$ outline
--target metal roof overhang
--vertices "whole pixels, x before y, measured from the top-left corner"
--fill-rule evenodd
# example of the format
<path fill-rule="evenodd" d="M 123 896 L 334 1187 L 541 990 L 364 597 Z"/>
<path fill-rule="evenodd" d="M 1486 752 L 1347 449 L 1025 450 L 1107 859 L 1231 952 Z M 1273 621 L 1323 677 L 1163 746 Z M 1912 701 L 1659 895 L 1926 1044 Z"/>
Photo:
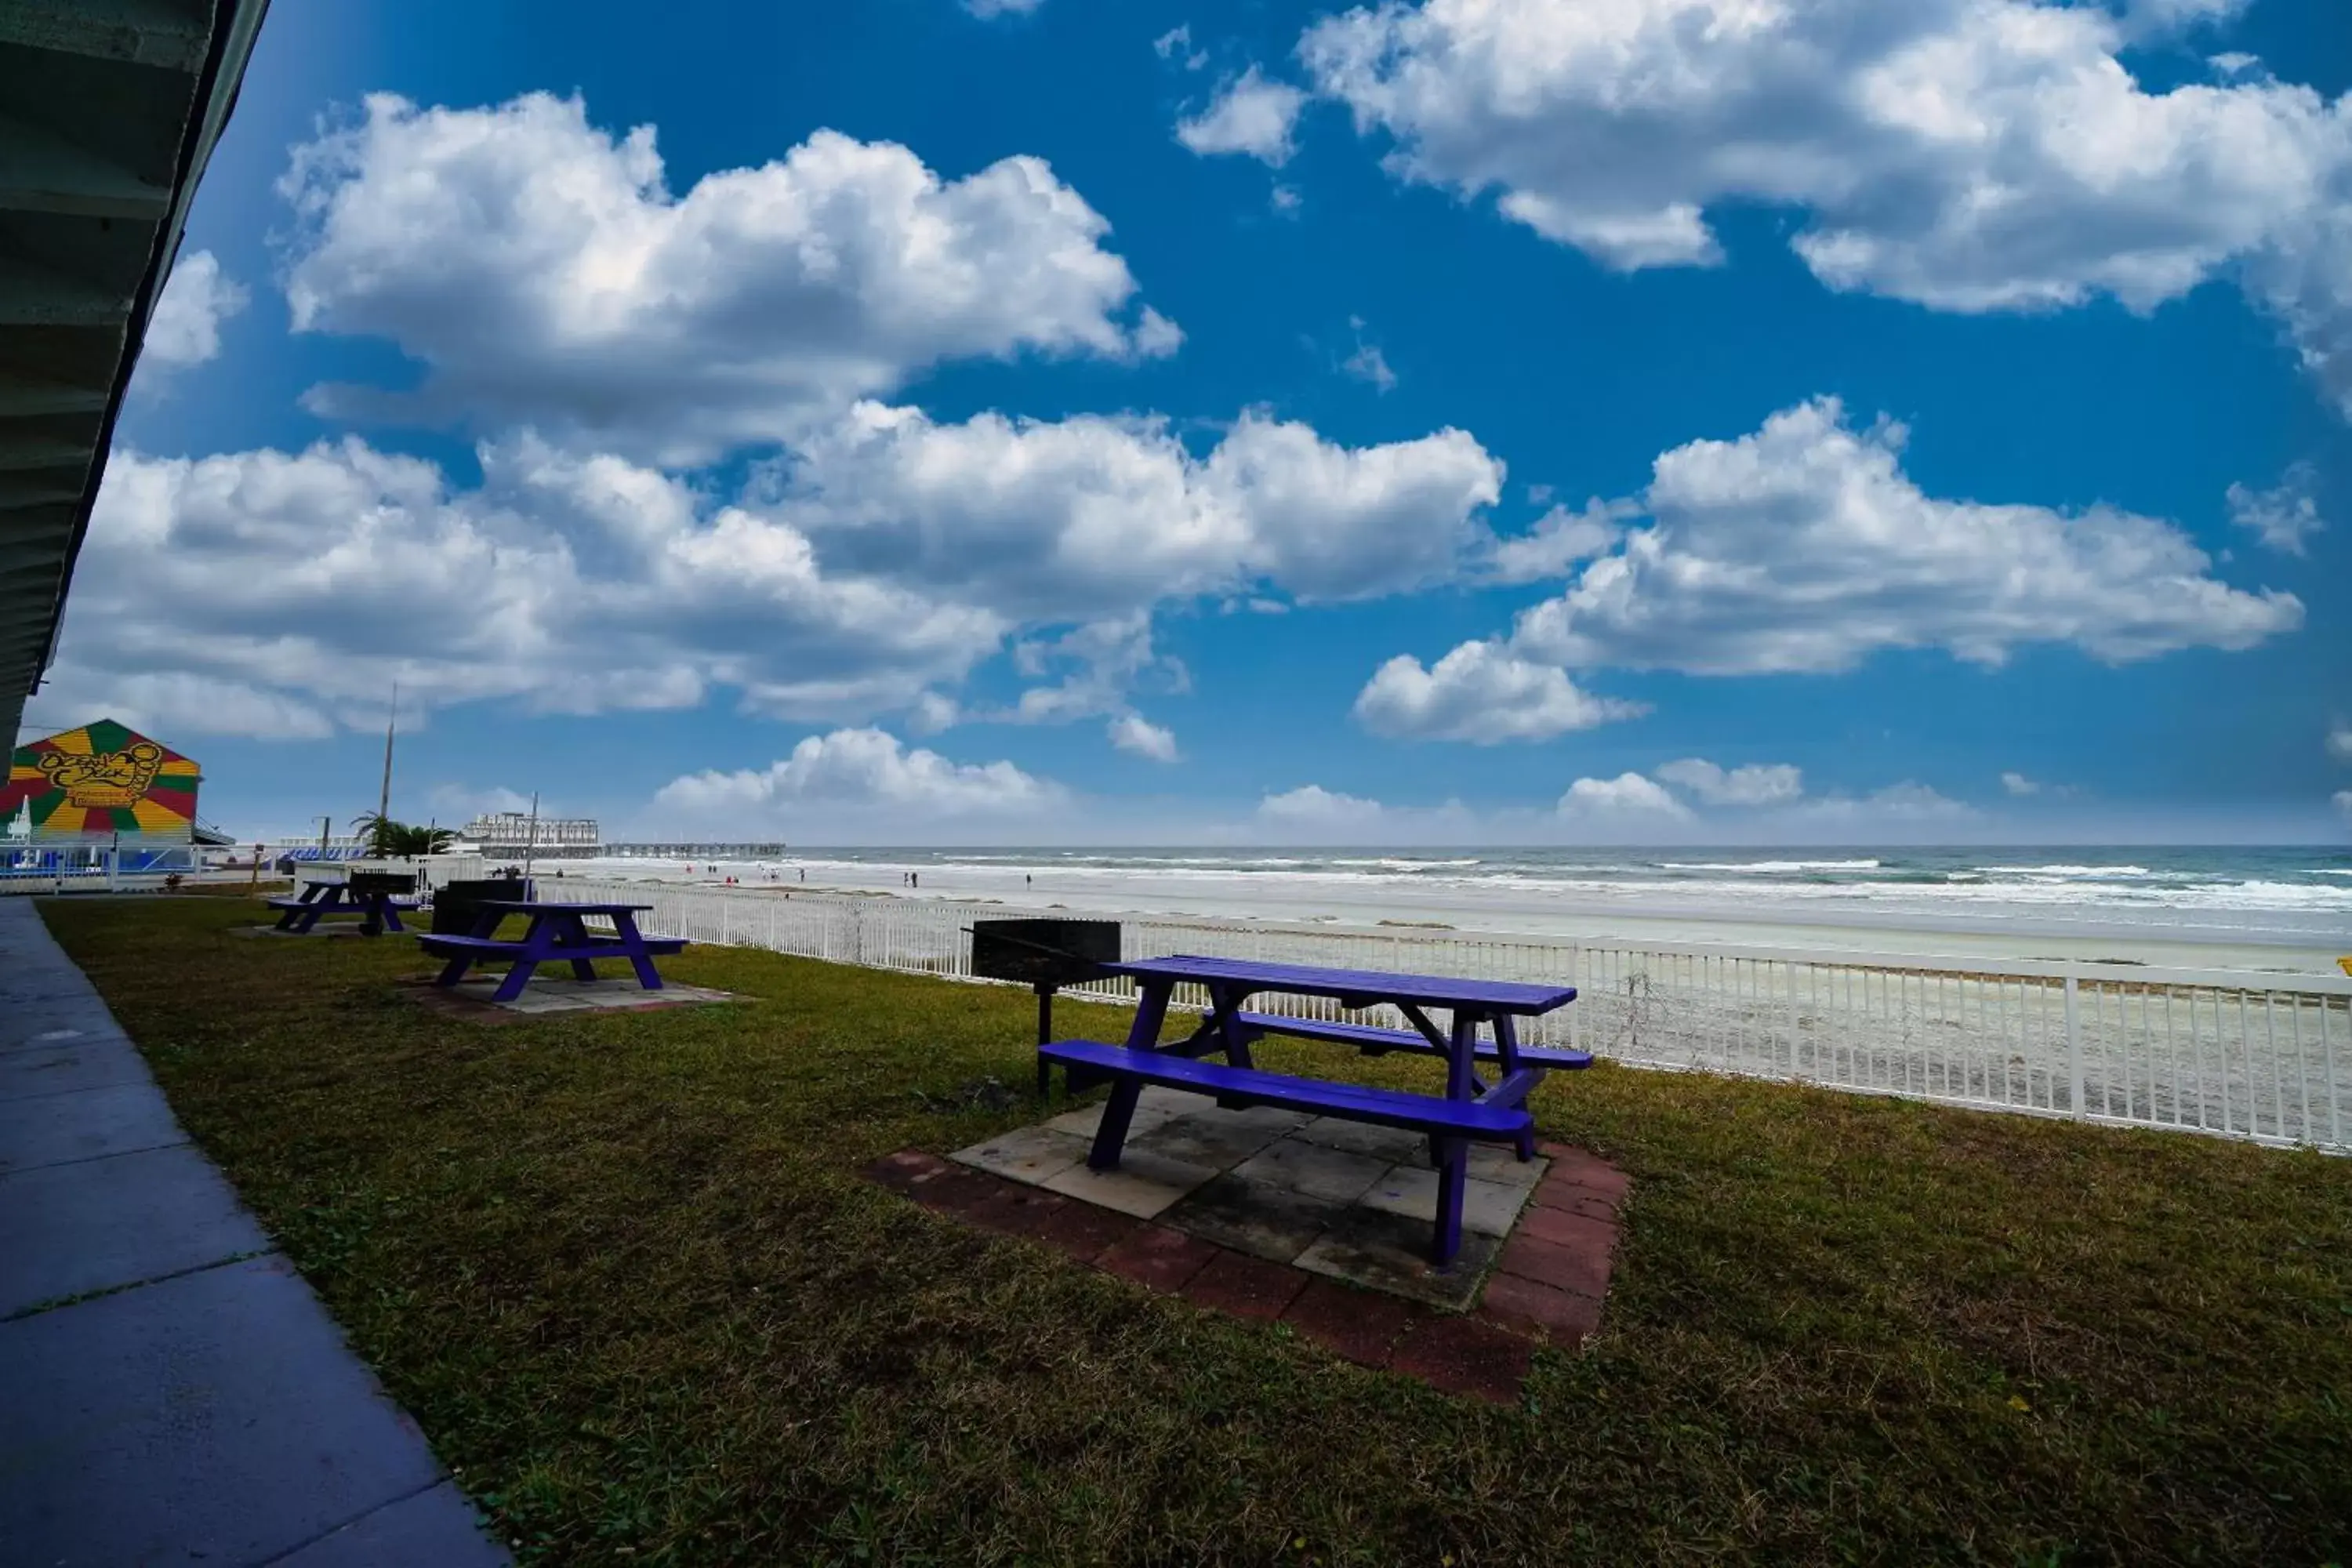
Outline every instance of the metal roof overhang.
<path fill-rule="evenodd" d="M 68 586 L 124 395 L 154 302 L 169 272 L 196 185 L 235 101 L 268 0 L 0 0 L 0 739 L 13 744 L 26 700 L 51 662 Z"/>

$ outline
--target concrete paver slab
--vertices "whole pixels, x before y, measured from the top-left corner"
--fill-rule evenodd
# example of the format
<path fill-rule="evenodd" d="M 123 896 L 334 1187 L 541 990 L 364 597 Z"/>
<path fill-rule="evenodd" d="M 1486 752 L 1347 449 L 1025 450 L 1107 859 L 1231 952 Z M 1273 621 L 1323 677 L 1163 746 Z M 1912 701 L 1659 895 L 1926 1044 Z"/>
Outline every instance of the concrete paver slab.
<path fill-rule="evenodd" d="M 0 1533 L 12 1561 L 28 1563 L 264 1563 L 437 1482 L 440 1471 L 420 1434 L 374 1384 L 289 1262 L 276 1257 L 233 1264 L 0 1325 L 0 1446 L 11 1458 L 0 1485 Z"/>
<path fill-rule="evenodd" d="M 1164 1120 L 1216 1109 L 1213 1098 L 1162 1086 L 1146 1086 L 1139 1095 L 1137 1112 L 1139 1117 L 1148 1112 Z"/>
<path fill-rule="evenodd" d="M 1179 1116 L 1140 1134 L 1131 1131 L 1126 1147 L 1217 1170 L 1226 1169 L 1253 1155 L 1285 1134 L 1285 1129 L 1260 1121 L 1248 1121 L 1234 1114 L 1212 1111 Z"/>
<path fill-rule="evenodd" d="M 1423 1135 L 1403 1130 L 1321 1117 L 1308 1122 L 1294 1135 L 1303 1140 L 1373 1158 L 1393 1164 L 1426 1160 L 1428 1140 Z"/>
<path fill-rule="evenodd" d="M 0 1101 L 0 1175 L 42 1166 L 186 1142 L 187 1137 L 159 1094 L 144 1083 L 126 1085 Z"/>
<path fill-rule="evenodd" d="M 1435 1222 L 1438 1175 L 1434 1171 L 1409 1166 L 1392 1167 L 1360 1200 L 1363 1207 L 1426 1223 Z M 1497 1237 L 1507 1235 L 1530 1190 L 1472 1177 L 1465 1180 L 1463 1226 L 1465 1232 Z"/>
<path fill-rule="evenodd" d="M 1496 1237 L 1465 1231 L 1455 1261 L 1445 1272 L 1433 1268 L 1428 1258 L 1430 1231 L 1427 1223 L 1358 1205 L 1344 1210 L 1318 1242 L 1294 1259 L 1297 1268 L 1453 1310 L 1466 1310 L 1475 1300 L 1481 1280 L 1502 1244 Z"/>
<path fill-rule="evenodd" d="M 1163 1223 L 1267 1261 L 1287 1264 L 1315 1244 L 1344 1209 L 1344 1205 L 1311 1197 L 1294 1189 L 1248 1179 L 1228 1172 L 1203 1184 L 1160 1216 Z"/>
<path fill-rule="evenodd" d="M 122 1036 L 90 1033 L 81 1037 L 37 1045 L 0 1054 L 0 1100 L 121 1085 L 152 1085 L 152 1079 L 134 1047 Z"/>
<path fill-rule="evenodd" d="M 0 999 L 0 1054 L 24 1050 L 52 1049 L 69 1043 L 100 1040 L 122 1041 L 128 1039 L 110 1017 L 89 1018 L 87 1006 L 34 1006 L 23 1011 L 6 1011 L 12 1005 Z"/>
<path fill-rule="evenodd" d="M 1042 1125 L 1017 1130 L 955 1152 L 949 1156 L 960 1163 L 1020 1181 L 1037 1184 L 1085 1160 L 1090 1146 L 1086 1138 Z"/>
<path fill-rule="evenodd" d="M 1295 1190 L 1309 1196 L 1341 1204 L 1354 1203 L 1385 1174 L 1390 1166 L 1376 1159 L 1286 1136 L 1233 1168 L 1235 1176 Z"/>
<path fill-rule="evenodd" d="M 1507 1147 L 1486 1144 L 1474 1144 L 1468 1152 L 1466 1173 L 1471 1177 L 1533 1190 L 1549 1165 L 1549 1162 L 1541 1156 L 1524 1162 L 1519 1160 L 1516 1151 Z"/>
<path fill-rule="evenodd" d="M 1215 1169 L 1135 1149 L 1131 1145 L 1123 1152 L 1119 1169 L 1097 1173 L 1081 1162 L 1041 1182 L 1045 1189 L 1146 1220 L 1157 1216 L 1218 1173 Z"/>
<path fill-rule="evenodd" d="M 268 1237 L 240 1204 L 234 1190 L 199 1151 L 184 1144 L 66 1164 L 42 1166 L 0 1177 L 0 1318 L 58 1299 L 138 1283 L 270 1247 Z"/>
<path fill-rule="evenodd" d="M 1098 1128 L 1103 1106 L 1097 1104 L 1062 1113 L 1041 1125 L 1092 1141 Z M 1147 1104 L 1139 1100 L 1129 1123 L 1130 1136 L 1151 1130 L 1186 1112 L 1165 1103 Z M 1203 1100 L 1202 1106 L 1213 1103 Z"/>
<path fill-rule="evenodd" d="M 302 1281 L 281 1257 L 220 1262 L 269 1244 L 218 1172 L 184 1141 L 135 1152 L 120 1146 L 181 1131 L 138 1053 L 26 899 L 0 898 L 0 1562 L 48 1564 L 203 1563 L 248 1568 L 299 1551 L 310 1564 L 501 1563 L 507 1553 L 478 1531 L 415 1426 L 384 1397 Z M 93 1291 L 111 1292 L 34 1311 L 25 1309 Z"/>
<path fill-rule="evenodd" d="M 480 1518 L 455 1482 L 444 1482 L 379 1509 L 272 1563 L 271 1568 L 383 1568 L 409 1564 L 436 1568 L 488 1568 L 508 1562 L 506 1553 L 483 1536 Z"/>

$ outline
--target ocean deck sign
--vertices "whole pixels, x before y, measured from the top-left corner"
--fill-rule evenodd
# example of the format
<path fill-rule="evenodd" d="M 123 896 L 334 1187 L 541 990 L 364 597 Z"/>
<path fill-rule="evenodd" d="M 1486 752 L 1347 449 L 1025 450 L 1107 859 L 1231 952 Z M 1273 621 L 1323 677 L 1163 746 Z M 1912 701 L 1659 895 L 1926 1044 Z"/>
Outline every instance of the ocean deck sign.
<path fill-rule="evenodd" d="M 186 842 L 192 839 L 201 773 L 196 763 L 114 721 L 107 720 L 33 742 L 14 751 L 5 784 L 0 786 L 0 823 L 14 820 L 28 808 L 34 842 L 85 842 L 121 839 Z"/>

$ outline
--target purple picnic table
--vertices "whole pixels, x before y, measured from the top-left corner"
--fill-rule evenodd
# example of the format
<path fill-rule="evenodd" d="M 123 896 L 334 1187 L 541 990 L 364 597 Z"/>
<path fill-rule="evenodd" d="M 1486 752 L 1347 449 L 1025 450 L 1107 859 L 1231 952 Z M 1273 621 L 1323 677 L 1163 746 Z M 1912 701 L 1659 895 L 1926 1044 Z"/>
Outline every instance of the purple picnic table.
<path fill-rule="evenodd" d="M 352 889 L 346 883 L 311 882 L 296 897 L 272 897 L 265 902 L 280 912 L 273 930 L 308 935 L 324 915 L 360 915 L 360 934 L 373 937 L 384 931 L 405 932 L 398 911 L 416 907 L 416 900 L 387 889 L 373 888 Z"/>
<path fill-rule="evenodd" d="M 1522 1161 L 1534 1155 L 1532 1123 L 1524 1100 L 1550 1070 L 1584 1068 L 1591 1059 L 1583 1052 L 1520 1046 L 1516 1021 L 1547 1014 L 1575 1000 L 1574 986 L 1325 968 L 1202 956 L 1181 955 L 1106 964 L 1103 972 L 1134 978 L 1142 994 L 1125 1047 L 1060 1041 L 1041 1047 L 1042 1059 L 1062 1063 L 1073 1089 L 1108 1078 L 1118 1085 L 1103 1113 L 1088 1163 L 1095 1169 L 1115 1169 L 1142 1083 L 1159 1082 L 1243 1103 L 1276 1103 L 1339 1118 L 1427 1131 L 1440 1183 L 1432 1258 L 1444 1268 L 1459 1253 L 1468 1141 L 1510 1142 Z M 1348 1045 L 1370 1055 L 1402 1050 L 1442 1057 L 1448 1065 L 1443 1099 L 1258 1072 L 1251 1059 L 1250 1044 L 1269 1033 Z M 1243 1004 L 1263 993 L 1328 997 L 1352 1010 L 1393 1005 L 1412 1026 L 1406 1030 L 1247 1012 Z M 1197 984 L 1208 992 L 1212 1009 L 1190 1037 L 1163 1045 L 1159 1039 L 1175 987 Z M 1440 1028 L 1428 1014 L 1430 1006 L 1450 1011 L 1450 1027 Z M 1226 1058 L 1223 1068 L 1199 1060 L 1212 1054 Z M 1481 1069 L 1500 1069 L 1491 1083 Z"/>
<path fill-rule="evenodd" d="M 682 951 L 688 942 L 678 938 L 646 938 L 637 929 L 635 914 L 655 908 L 650 904 L 514 900 L 481 900 L 471 932 L 462 936 L 440 934 L 421 936 L 420 948 L 447 961 L 434 984 L 446 988 L 458 984 L 474 963 L 507 960 L 511 969 L 494 994 L 495 1000 L 509 1003 L 520 995 L 540 963 L 569 962 L 575 979 L 593 982 L 594 959 L 627 959 L 643 988 L 658 991 L 664 985 L 652 958 Z M 527 931 L 520 940 L 499 940 L 494 934 L 505 916 L 519 913 L 530 918 Z M 611 921 L 614 931 L 610 934 L 589 931 L 586 921 L 600 917 Z"/>

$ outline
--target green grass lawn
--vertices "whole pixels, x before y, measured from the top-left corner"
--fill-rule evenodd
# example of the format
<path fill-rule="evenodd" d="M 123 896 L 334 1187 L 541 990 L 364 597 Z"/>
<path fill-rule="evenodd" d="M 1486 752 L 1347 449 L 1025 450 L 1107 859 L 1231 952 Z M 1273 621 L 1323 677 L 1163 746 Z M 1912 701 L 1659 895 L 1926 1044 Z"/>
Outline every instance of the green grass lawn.
<path fill-rule="evenodd" d="M 1539 1352 L 1520 1407 L 1494 1408 L 1344 1363 L 1287 1331 L 1211 1315 L 1024 1243 L 971 1231 L 864 1183 L 859 1167 L 901 1146 L 950 1151 L 1040 1113 L 937 1110 L 974 1078 L 1030 1081 L 1030 995 L 705 946 L 664 965 L 674 977 L 754 997 L 745 1005 L 475 1026 L 432 1015 L 393 983 L 431 968 L 407 942 L 250 940 L 258 907 L 234 899 L 46 901 L 44 915 L 147 1054 L 179 1113 L 325 1298 L 365 1356 L 527 1559 L 568 1563 L 1591 1563 L 1774 1561 L 2323 1564 L 2352 1552 L 2352 1161 L 1712 1078 L 1612 1069 L 1555 1077 L 1534 1101 L 1544 1134 L 1601 1151 L 1636 1178 L 1606 1325 L 1582 1353 Z M 1269 1044 L 1269 1064 L 1405 1084 L 1434 1064 Z M 1121 1038 L 1124 1014 L 1064 1003 L 1063 1032 Z"/>

